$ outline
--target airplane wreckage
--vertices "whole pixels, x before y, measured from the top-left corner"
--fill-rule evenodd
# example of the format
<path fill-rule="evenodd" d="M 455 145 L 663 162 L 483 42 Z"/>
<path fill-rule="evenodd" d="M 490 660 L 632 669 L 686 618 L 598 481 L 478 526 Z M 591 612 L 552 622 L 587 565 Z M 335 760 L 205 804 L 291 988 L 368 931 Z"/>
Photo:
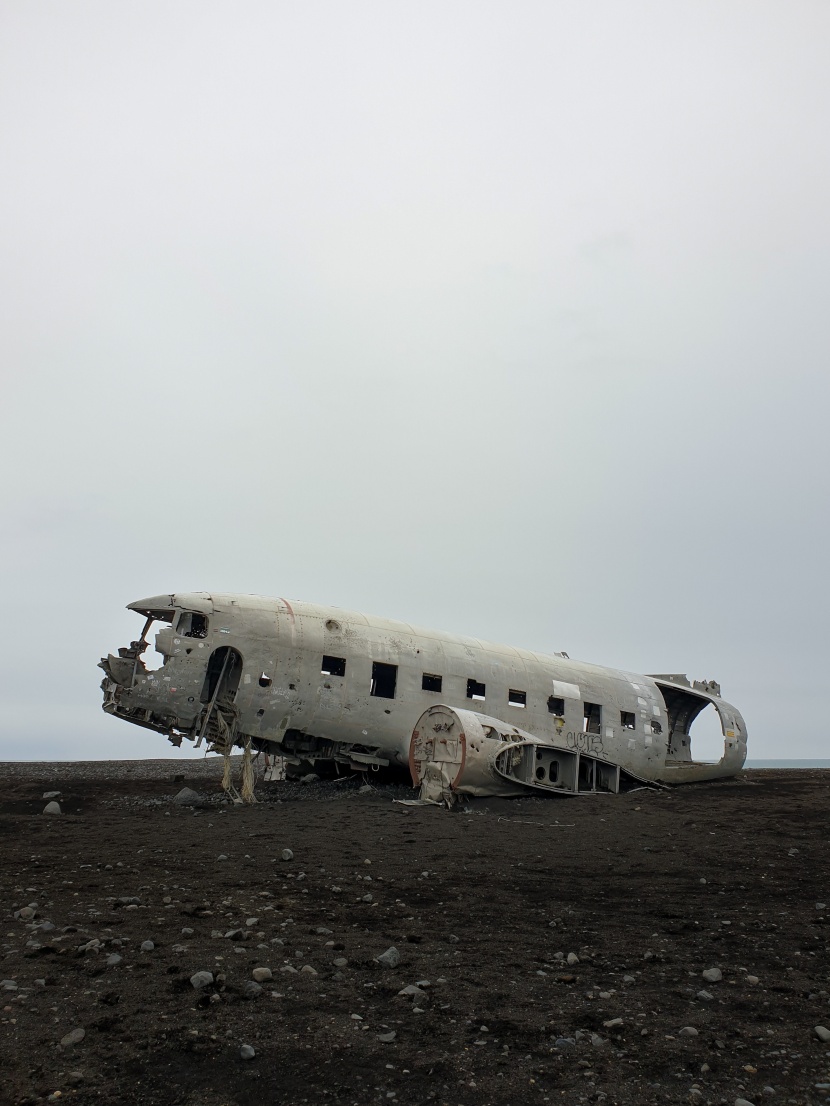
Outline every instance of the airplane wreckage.
<path fill-rule="evenodd" d="M 243 798 L 253 799 L 251 759 L 253 749 L 297 768 L 368 770 L 396 766 L 409 771 L 424 800 L 451 803 L 459 796 L 573 795 L 627 790 L 645 783 L 678 784 L 735 775 L 746 758 L 746 728 L 739 711 L 722 699 L 715 681 L 690 683 L 683 675 L 642 675 L 571 660 L 565 652 L 549 656 L 323 606 L 255 596 L 178 593 L 139 600 L 127 606 L 147 619 L 139 639 L 102 660 L 104 712 L 164 734 L 178 747 L 184 738 L 226 756 L 225 786 L 231 790 L 228 758 L 235 745 L 244 749 Z M 724 737 L 724 754 L 716 764 L 692 760 L 690 730 L 694 719 L 711 703 L 717 711 Z M 163 664 L 153 672 L 142 659 L 153 624 L 162 624 L 154 642 Z"/>

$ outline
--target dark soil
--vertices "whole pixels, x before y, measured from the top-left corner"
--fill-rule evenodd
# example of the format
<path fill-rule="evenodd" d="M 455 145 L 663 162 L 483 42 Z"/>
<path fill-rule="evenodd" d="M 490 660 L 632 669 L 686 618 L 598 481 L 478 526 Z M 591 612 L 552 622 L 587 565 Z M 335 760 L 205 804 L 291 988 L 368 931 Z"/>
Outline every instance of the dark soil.
<path fill-rule="evenodd" d="M 830 1082 L 830 1044 L 819 1041 L 814 1027 L 830 1025 L 830 877 L 828 865 L 828 771 L 749 771 L 737 780 L 625 795 L 477 803 L 464 812 L 400 805 L 401 786 L 358 793 L 358 781 L 257 785 L 264 803 L 237 808 L 218 801 L 219 762 L 173 762 L 0 766 L 0 908 L 3 918 L 0 971 L 0 1103 L 55 1102 L 211 1106 L 320 1103 L 349 1104 L 700 1103 L 821 1103 L 830 1098 L 817 1084 Z M 258 965 L 274 972 L 257 997 L 247 998 L 243 986 Z M 169 801 L 186 784 L 205 796 L 204 806 L 189 809 Z M 47 790 L 60 790 L 63 815 L 42 815 Z M 374 959 L 392 945 L 401 953 L 400 965 L 385 969 Z M 197 992 L 189 978 L 202 969 L 214 973 L 215 983 Z M 61 1038 L 83 1028 L 83 1041 L 63 1047 Z M 722 981 L 707 984 L 700 973 L 717 966 Z M 252 1060 L 239 1058 L 243 1043 L 256 1049 Z M 420 980 L 422 995 L 398 994 Z M 13 916 L 33 903 L 35 918 Z"/>

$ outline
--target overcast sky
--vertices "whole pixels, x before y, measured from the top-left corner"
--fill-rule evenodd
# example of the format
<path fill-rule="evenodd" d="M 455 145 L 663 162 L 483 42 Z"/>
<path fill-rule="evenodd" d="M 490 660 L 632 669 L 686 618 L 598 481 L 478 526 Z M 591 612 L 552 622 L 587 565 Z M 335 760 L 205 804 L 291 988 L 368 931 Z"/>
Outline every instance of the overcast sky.
<path fill-rule="evenodd" d="M 0 440 L 1 484 L 0 759 L 128 758 L 175 753 L 165 740 L 102 714 L 98 658 L 135 637 L 141 620 L 123 609 L 132 599 L 177 589 L 252 592 L 316 601 L 614 666 L 716 679 L 748 721 L 751 757 L 830 757 L 827 729 L 830 263 L 830 8 L 823 0 L 392 2 L 3 2 L 0 6 Z"/>

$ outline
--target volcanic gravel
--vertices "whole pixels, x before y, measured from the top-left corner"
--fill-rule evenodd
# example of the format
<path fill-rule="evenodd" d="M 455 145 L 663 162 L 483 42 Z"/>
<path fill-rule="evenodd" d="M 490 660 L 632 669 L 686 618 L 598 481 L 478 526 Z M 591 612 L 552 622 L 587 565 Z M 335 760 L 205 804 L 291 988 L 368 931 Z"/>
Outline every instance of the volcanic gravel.
<path fill-rule="evenodd" d="M 409 788 L 362 778 L 258 785 L 256 805 L 233 806 L 220 794 L 221 759 L 202 760 L 0 765 L 0 1005 L 0 1103 L 60 1102 L 216 1106 L 267 1104 L 642 1104 L 827 1103 L 830 1093 L 830 1028 L 830 878 L 827 861 L 828 771 L 747 771 L 735 780 L 612 796 L 477 802 L 458 810 L 402 805 Z M 199 805 L 183 807 L 172 800 L 184 786 L 199 792 Z M 43 814 L 47 791 L 60 791 L 61 815 Z"/>

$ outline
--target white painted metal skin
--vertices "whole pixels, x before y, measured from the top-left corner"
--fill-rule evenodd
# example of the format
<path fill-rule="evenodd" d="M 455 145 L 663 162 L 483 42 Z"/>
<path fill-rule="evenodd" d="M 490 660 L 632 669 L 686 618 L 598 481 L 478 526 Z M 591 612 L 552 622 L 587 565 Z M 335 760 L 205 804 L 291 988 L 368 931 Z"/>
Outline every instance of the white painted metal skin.
<path fill-rule="evenodd" d="M 722 699 L 715 683 L 690 685 L 683 676 L 648 676 L 453 635 L 415 628 L 403 623 L 313 604 L 254 596 L 181 593 L 151 597 L 128 605 L 148 618 L 142 638 L 104 659 L 104 711 L 166 734 L 178 745 L 184 737 L 219 749 L 247 743 L 295 763 L 337 762 L 357 768 L 388 764 L 408 767 L 413 728 L 428 708 L 441 704 L 503 721 L 544 744 L 577 751 L 616 765 L 642 779 L 674 783 L 732 775 L 741 769 L 746 755 L 746 729 L 740 713 Z M 714 703 L 724 731 L 724 755 L 717 764 L 693 762 L 688 730 L 698 710 Z M 155 643 L 165 662 L 156 672 L 147 671 L 142 659 L 153 620 L 163 622 Z M 440 690 L 424 690 L 424 674 L 440 678 Z M 469 698 L 470 680 L 484 686 L 483 697 Z M 586 703 L 594 705 L 586 724 Z M 383 685 L 393 675 L 394 687 Z"/>

